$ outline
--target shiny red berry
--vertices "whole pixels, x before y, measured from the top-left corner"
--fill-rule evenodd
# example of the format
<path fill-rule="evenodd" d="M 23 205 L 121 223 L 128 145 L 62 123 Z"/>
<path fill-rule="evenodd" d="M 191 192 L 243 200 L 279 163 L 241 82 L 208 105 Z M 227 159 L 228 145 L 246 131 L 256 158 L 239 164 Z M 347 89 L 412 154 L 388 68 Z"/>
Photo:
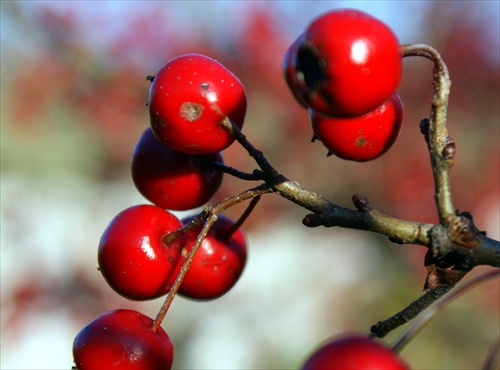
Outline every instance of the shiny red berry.
<path fill-rule="evenodd" d="M 223 172 L 208 168 L 205 163 L 209 161 L 223 163 L 223 158 L 220 152 L 197 156 L 173 151 L 158 141 L 149 127 L 142 135 L 137 143 L 132 156 L 131 172 L 133 181 L 139 192 L 147 199 L 159 207 L 172 210 L 189 210 L 203 205 L 208 202 L 220 187 L 223 177 Z"/>
<path fill-rule="evenodd" d="M 220 297 L 231 289 L 236 283 L 240 277 L 246 264 L 247 252 L 245 237 L 240 228 L 233 229 L 235 224 L 232 220 L 220 214 L 219 217 L 210 230 L 195 255 L 192 263 L 180 287 L 179 292 L 183 296 L 195 299 L 214 299 Z M 202 225 L 193 230 L 188 234 L 190 247 L 193 246 L 202 227 Z M 190 218 L 183 221 L 185 223 L 189 222 Z"/>
<path fill-rule="evenodd" d="M 301 369 L 304 370 L 321 370 L 330 369 L 353 370 L 407 370 L 409 368 L 402 359 L 389 348 L 377 341 L 358 335 L 352 335 L 333 340 L 327 343 L 320 348 L 310 357 L 306 360 Z"/>
<path fill-rule="evenodd" d="M 221 121 L 227 118 L 240 128 L 243 124 L 247 105 L 244 87 L 237 77 L 221 64 L 215 60 L 201 54 L 186 54 L 173 59 L 163 66 L 154 76 L 150 89 L 148 103 L 151 126 L 156 137 L 171 149 L 175 151 L 191 154 L 207 154 L 220 151 L 228 147 L 234 140 L 229 131 L 221 126 Z"/>
<path fill-rule="evenodd" d="M 157 298 L 167 293 L 175 280 L 184 260 L 181 255 L 183 237 L 167 245 L 162 244 L 162 237 L 182 226 L 180 220 L 172 214 L 159 207 L 151 205 L 137 205 L 120 212 L 108 225 L 100 240 L 98 251 L 98 263 L 100 271 L 111 288 L 124 297 L 134 300 L 145 300 Z"/>
<path fill-rule="evenodd" d="M 292 57 L 295 68 L 295 76 L 293 80 L 307 105 L 317 112 L 327 115 L 345 117 L 359 116 L 373 110 L 389 98 L 398 88 L 402 75 L 402 56 L 399 50 L 399 43 L 397 38 L 389 27 L 379 20 L 361 11 L 353 9 L 338 9 L 320 15 L 308 25 L 298 43 L 296 55 Z"/>
<path fill-rule="evenodd" d="M 78 333 L 73 342 L 73 357 L 77 370 L 116 369 L 133 369 L 142 370 L 171 369 L 173 360 L 173 346 L 168 336 L 162 328 L 158 327 L 156 331 L 150 330 L 154 320 L 138 312 L 130 310 L 117 310 L 107 312 L 93 320 Z"/>
<path fill-rule="evenodd" d="M 362 116 L 350 118 L 336 118 L 324 116 L 309 109 L 309 114 L 313 130 L 315 135 L 330 152 L 343 159 L 362 162 L 372 160 L 380 156 L 389 150 L 398 137 L 402 126 L 404 112 L 403 105 L 398 95 L 394 94 L 390 99 L 374 110 Z"/>

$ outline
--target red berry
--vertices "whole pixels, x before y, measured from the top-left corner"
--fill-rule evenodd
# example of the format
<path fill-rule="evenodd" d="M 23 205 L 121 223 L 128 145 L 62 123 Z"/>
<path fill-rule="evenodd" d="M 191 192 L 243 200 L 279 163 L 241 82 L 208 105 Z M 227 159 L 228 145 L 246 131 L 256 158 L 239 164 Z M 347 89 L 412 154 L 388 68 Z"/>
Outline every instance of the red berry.
<path fill-rule="evenodd" d="M 183 296 L 196 299 L 213 299 L 221 296 L 231 289 L 236 283 L 241 275 L 246 263 L 247 251 L 245 237 L 240 227 L 233 232 L 231 232 L 234 222 L 223 215 L 219 215 L 219 217 L 213 225 L 195 255 L 192 263 L 180 287 L 179 292 Z M 188 235 L 190 242 L 190 246 L 193 246 L 202 227 L 202 225 L 191 231 Z M 185 223 L 189 222 L 190 218 L 183 221 Z"/>
<path fill-rule="evenodd" d="M 316 351 L 302 366 L 302 370 L 318 370 L 331 369 L 354 370 L 405 370 L 410 368 L 392 350 L 381 343 L 359 335 L 354 335 L 340 338 L 329 342 Z"/>
<path fill-rule="evenodd" d="M 404 111 L 402 103 L 398 95 L 394 94 L 390 99 L 374 110 L 362 116 L 350 118 L 336 118 L 324 116 L 309 109 L 309 114 L 315 136 L 320 139 L 324 146 L 337 156 L 344 159 L 362 162 L 372 160 L 387 152 L 394 143 L 398 137 L 402 126 Z"/>
<path fill-rule="evenodd" d="M 174 210 L 187 210 L 201 206 L 209 201 L 222 184 L 223 172 L 216 170 L 210 169 L 203 165 L 203 160 L 223 163 L 223 158 L 220 152 L 202 156 L 197 156 L 173 151 L 158 141 L 149 127 L 142 135 L 137 143 L 132 156 L 131 170 L 133 182 L 140 193 L 150 201 L 159 207 Z"/>
<path fill-rule="evenodd" d="M 307 105 L 317 112 L 327 115 L 343 117 L 350 117 L 362 115 L 376 108 L 389 98 L 398 88 L 402 75 L 402 56 L 399 50 L 399 42 L 390 28 L 379 20 L 363 12 L 353 9 L 341 9 L 328 12 L 318 17 L 309 24 L 299 42 L 294 62 L 296 68 L 294 81 Z"/>
<path fill-rule="evenodd" d="M 163 143 L 175 151 L 193 154 L 207 154 L 220 151 L 228 147 L 234 140 L 233 136 L 219 123 L 227 117 L 241 129 L 246 111 L 246 97 L 244 87 L 237 77 L 220 63 L 206 56 L 198 54 L 187 54 L 175 58 L 162 67 L 154 77 L 150 89 L 148 102 L 151 126 L 156 137 Z"/>
<path fill-rule="evenodd" d="M 178 218 L 164 209 L 151 205 L 136 205 L 121 212 L 110 222 L 101 238 L 98 250 L 98 262 L 100 271 L 107 282 L 116 292 L 127 298 L 134 300 L 145 300 L 159 297 L 167 293 L 175 280 L 184 260 L 180 254 L 184 238 L 180 238 L 165 246 L 162 242 L 162 237 L 182 226 Z"/>
<path fill-rule="evenodd" d="M 155 331 L 150 330 L 154 320 L 135 311 L 129 310 L 117 310 L 107 312 L 93 320 L 78 333 L 74 340 L 73 347 L 73 357 L 77 370 L 116 369 L 139 369 L 143 370 L 170 369 L 173 361 L 173 345 L 164 330 L 160 327 Z"/>

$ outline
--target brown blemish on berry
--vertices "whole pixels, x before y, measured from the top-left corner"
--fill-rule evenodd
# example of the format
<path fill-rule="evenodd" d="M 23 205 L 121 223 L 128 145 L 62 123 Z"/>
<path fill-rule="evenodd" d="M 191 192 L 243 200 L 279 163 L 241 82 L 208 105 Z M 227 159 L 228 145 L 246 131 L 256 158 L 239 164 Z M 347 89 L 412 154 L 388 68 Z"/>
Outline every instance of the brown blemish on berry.
<path fill-rule="evenodd" d="M 181 105 L 179 113 L 181 117 L 189 121 L 189 122 L 193 122 L 199 119 L 203 113 L 204 109 L 204 108 L 201 104 L 190 102 L 185 102 L 181 104 Z"/>
<path fill-rule="evenodd" d="M 368 141 L 366 137 L 364 136 L 359 136 L 356 140 L 355 145 L 361 147 L 365 146 Z"/>

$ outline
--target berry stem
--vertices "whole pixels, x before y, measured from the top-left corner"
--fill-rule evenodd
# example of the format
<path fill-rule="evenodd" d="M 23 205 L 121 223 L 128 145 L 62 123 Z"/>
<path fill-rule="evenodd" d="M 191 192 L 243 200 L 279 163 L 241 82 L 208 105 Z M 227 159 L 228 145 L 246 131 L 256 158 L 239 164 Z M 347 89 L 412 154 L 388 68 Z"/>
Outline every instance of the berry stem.
<path fill-rule="evenodd" d="M 251 173 L 247 173 L 226 165 L 222 163 L 208 160 L 204 158 L 199 159 L 203 161 L 203 165 L 213 169 L 219 170 L 230 175 L 240 179 L 249 181 L 258 180 L 264 180 L 264 176 L 262 172 L 263 171 L 255 170 Z"/>
<path fill-rule="evenodd" d="M 468 267 L 464 272 L 468 272 L 473 266 L 486 265 L 500 267 L 500 243 L 483 235 L 476 241 L 474 249 L 462 250 L 459 239 L 453 240 L 448 236 L 448 228 L 441 224 L 437 225 L 403 220 L 391 217 L 380 212 L 372 206 L 369 211 L 358 211 L 340 206 L 319 195 L 304 188 L 296 181 L 292 181 L 281 175 L 272 167 L 263 154 L 252 145 L 241 132 L 238 127 L 232 124 L 228 119 L 221 123 L 230 131 L 236 139 L 249 153 L 256 161 L 264 173 L 266 182 L 273 192 L 305 209 L 310 210 L 313 214 L 306 215 L 303 220 L 304 225 L 310 227 L 324 226 L 329 227 L 335 226 L 376 232 L 388 236 L 391 241 L 401 244 L 422 245 L 432 249 L 433 259 L 450 258 L 450 252 L 457 252 L 459 256 Z M 449 191 L 438 191 L 439 194 L 443 193 L 451 196 Z M 437 188 L 441 187 L 442 181 L 436 181 Z M 444 182 L 448 184 L 449 180 L 446 175 Z M 431 54 L 419 49 L 425 55 Z M 475 229 L 471 227 L 467 229 L 471 232 Z M 460 239 L 467 239 L 462 234 Z"/>
<path fill-rule="evenodd" d="M 203 227 L 198 236 L 194 245 L 182 267 L 177 277 L 164 302 L 151 327 L 152 332 L 153 330 L 155 333 L 163 320 L 182 282 L 190 267 L 195 255 L 201 244 L 204 239 L 212 226 L 218 218 L 218 213 L 211 213 L 208 217 Z"/>
<path fill-rule="evenodd" d="M 188 223 L 177 230 L 166 235 L 162 239 L 162 244 L 167 245 L 177 238 L 185 234 L 206 220 L 199 234 L 195 243 L 181 269 L 172 287 L 166 297 L 150 329 L 156 331 L 161 324 L 184 278 L 190 267 L 194 257 L 202 242 L 208 233 L 214 222 L 218 219 L 218 215 L 223 211 L 228 208 L 249 199 L 260 198 L 261 194 L 269 193 L 273 191 L 271 187 L 264 183 L 257 187 L 245 191 L 235 196 L 226 199 L 222 201 L 206 207 L 201 213 Z M 248 208 L 253 208 L 258 201 L 254 201 Z"/>
<path fill-rule="evenodd" d="M 162 237 L 161 242 L 165 247 L 178 238 L 187 233 L 199 225 L 205 220 L 209 217 L 209 212 L 205 209 L 188 223 L 184 225 L 178 229 L 167 234 Z"/>
<path fill-rule="evenodd" d="M 376 232 L 388 236 L 391 241 L 401 244 L 422 245 L 429 248 L 425 262 L 427 267 L 437 266 L 434 272 L 430 271 L 426 285 L 428 291 L 402 311 L 388 319 L 372 327 L 373 335 L 383 337 L 391 331 L 412 319 L 455 286 L 473 267 L 480 265 L 500 267 L 500 242 L 487 237 L 474 226 L 471 218 L 466 227 L 458 228 L 462 223 L 455 211 L 451 195 L 450 174 L 456 151 L 456 147 L 446 128 L 447 111 L 451 82 L 447 67 L 440 55 L 433 47 L 423 44 L 413 44 L 400 46 L 402 57 L 418 56 L 430 59 L 434 64 L 433 78 L 434 94 L 431 107 L 430 118 L 422 121 L 421 130 L 428 145 L 435 186 L 435 200 L 439 221 L 437 225 L 402 220 L 385 215 L 370 205 L 366 198 L 353 198 L 357 211 L 337 205 L 320 195 L 305 189 L 299 183 L 289 180 L 272 167 L 263 154 L 252 145 L 235 125 L 227 118 L 221 122 L 256 162 L 264 174 L 264 179 L 274 192 L 286 199 L 312 212 L 304 217 L 303 224 L 309 227 L 323 226 L 328 227 L 336 226 Z M 446 279 L 437 283 L 431 281 L 434 277 Z"/>
<path fill-rule="evenodd" d="M 258 165 L 262 170 L 266 176 L 266 181 L 270 183 L 274 182 L 281 177 L 274 167 L 269 163 L 261 151 L 257 149 L 247 140 L 245 136 L 237 126 L 226 117 L 225 119 L 221 121 L 221 125 L 225 127 L 232 135 L 247 151 L 251 157 L 255 160 Z"/>
<path fill-rule="evenodd" d="M 228 240 L 243 224 L 250 215 L 261 198 L 261 196 L 260 195 L 251 199 L 250 203 L 243 213 L 242 214 L 234 224 L 226 231 L 222 237 L 223 239 Z"/>

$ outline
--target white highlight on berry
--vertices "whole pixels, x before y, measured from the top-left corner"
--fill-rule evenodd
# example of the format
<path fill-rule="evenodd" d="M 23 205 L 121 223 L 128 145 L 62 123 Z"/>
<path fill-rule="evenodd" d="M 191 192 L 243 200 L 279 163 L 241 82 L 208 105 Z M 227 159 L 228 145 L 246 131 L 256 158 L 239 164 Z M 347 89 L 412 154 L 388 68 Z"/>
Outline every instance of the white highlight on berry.
<path fill-rule="evenodd" d="M 354 42 L 351 48 L 351 59 L 358 64 L 363 64 L 366 62 L 368 54 L 368 48 L 366 42 L 361 40 L 357 40 L 359 41 Z"/>
<path fill-rule="evenodd" d="M 155 259 L 155 253 L 153 249 L 150 244 L 150 240 L 148 236 L 144 236 L 141 241 L 141 249 L 144 251 L 148 258 L 152 260 Z"/>
<path fill-rule="evenodd" d="M 207 92 L 205 96 L 206 96 L 207 100 L 211 103 L 213 103 L 217 101 L 217 94 L 215 92 L 211 91 L 209 92 Z"/>

